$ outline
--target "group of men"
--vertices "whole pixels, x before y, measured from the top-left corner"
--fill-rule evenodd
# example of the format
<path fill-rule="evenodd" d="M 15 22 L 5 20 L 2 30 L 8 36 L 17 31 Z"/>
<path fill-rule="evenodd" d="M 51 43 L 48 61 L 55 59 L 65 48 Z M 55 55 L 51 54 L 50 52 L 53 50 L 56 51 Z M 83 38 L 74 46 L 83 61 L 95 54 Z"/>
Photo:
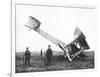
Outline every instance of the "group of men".
<path fill-rule="evenodd" d="M 52 53 L 52 49 L 50 47 L 52 46 L 48 45 L 48 49 L 47 49 L 45 57 L 46 59 L 46 65 L 51 65 L 51 61 Z M 24 54 L 24 61 L 25 65 L 29 65 L 28 66 L 30 65 L 31 53 L 29 49 L 28 48 L 27 46 L 25 53 Z M 41 56 L 42 54 L 42 49 L 41 51 Z"/>
<path fill-rule="evenodd" d="M 52 54 L 52 49 L 50 47 L 52 46 L 48 45 L 48 49 L 46 50 L 45 59 L 45 64 L 47 65 L 51 65 L 51 60 L 53 53 Z M 27 46 L 25 53 L 24 54 L 24 59 L 25 65 L 30 65 L 31 54 Z M 80 48 L 79 48 L 75 45 L 72 43 L 71 45 L 71 49 L 70 54 L 73 54 L 80 50 Z M 87 56 L 83 53 L 84 52 L 80 53 L 81 54 L 77 56 Z M 42 48 L 41 51 L 40 55 L 41 57 L 43 53 L 42 52 Z M 72 51 L 72 52 L 71 53 L 71 51 Z"/>

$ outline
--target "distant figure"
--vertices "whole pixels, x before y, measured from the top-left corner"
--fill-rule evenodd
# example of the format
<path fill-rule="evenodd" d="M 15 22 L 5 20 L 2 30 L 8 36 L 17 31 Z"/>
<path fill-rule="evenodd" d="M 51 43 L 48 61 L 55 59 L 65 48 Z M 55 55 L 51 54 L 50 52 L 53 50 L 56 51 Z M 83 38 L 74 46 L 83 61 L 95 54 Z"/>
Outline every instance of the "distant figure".
<path fill-rule="evenodd" d="M 24 56 L 25 61 L 25 65 L 30 65 L 30 61 L 31 55 L 30 51 L 29 51 L 27 46 Z"/>
<path fill-rule="evenodd" d="M 41 51 L 40 55 L 41 57 L 43 53 L 42 52 L 42 48 Z"/>
<path fill-rule="evenodd" d="M 46 54 L 47 65 L 50 65 L 51 63 L 52 52 L 52 48 L 51 50 L 50 45 L 48 45 L 48 48 Z"/>

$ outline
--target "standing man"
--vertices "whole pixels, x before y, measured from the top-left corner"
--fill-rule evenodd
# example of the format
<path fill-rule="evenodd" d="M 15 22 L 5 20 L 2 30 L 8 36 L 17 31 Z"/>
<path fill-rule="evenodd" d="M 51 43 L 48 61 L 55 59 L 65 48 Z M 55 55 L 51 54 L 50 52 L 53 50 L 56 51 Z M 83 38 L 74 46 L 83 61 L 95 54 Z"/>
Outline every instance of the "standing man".
<path fill-rule="evenodd" d="M 51 50 L 50 45 L 48 45 L 48 48 L 46 54 L 47 65 L 50 65 L 51 63 L 52 52 L 52 48 Z"/>
<path fill-rule="evenodd" d="M 27 46 L 25 53 L 24 53 L 25 65 L 30 65 L 30 62 L 31 54 Z"/>
<path fill-rule="evenodd" d="M 40 55 L 41 57 L 43 53 L 42 52 L 42 48 L 41 51 Z"/>

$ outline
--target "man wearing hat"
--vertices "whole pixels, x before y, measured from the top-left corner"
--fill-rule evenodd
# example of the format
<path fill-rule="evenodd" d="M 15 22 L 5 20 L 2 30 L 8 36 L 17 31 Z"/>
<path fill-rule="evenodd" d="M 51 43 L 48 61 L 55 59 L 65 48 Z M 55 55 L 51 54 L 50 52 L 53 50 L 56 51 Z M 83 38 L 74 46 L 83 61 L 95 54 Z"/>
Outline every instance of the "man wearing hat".
<path fill-rule="evenodd" d="M 51 63 L 52 52 L 52 48 L 51 50 L 50 45 L 48 45 L 48 48 L 46 54 L 47 65 L 50 65 Z"/>
<path fill-rule="evenodd" d="M 31 54 L 27 46 L 25 53 L 24 53 L 25 65 L 30 65 L 30 60 Z"/>

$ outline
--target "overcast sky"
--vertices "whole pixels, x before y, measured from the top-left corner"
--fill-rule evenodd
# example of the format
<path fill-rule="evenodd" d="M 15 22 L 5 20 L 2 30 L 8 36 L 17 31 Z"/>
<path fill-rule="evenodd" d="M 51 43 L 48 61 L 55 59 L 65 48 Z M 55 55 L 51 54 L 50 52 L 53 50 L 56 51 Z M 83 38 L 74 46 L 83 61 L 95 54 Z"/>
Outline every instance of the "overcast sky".
<path fill-rule="evenodd" d="M 96 17 L 95 10 L 93 9 L 87 9 L 71 8 L 55 7 L 33 6 L 17 5 L 16 6 L 16 50 L 17 52 L 21 52 L 25 51 L 26 47 L 30 47 L 28 48 L 32 51 L 40 51 L 42 47 L 44 51 L 45 50 L 48 48 L 48 45 L 51 45 L 51 48 L 54 50 L 61 50 L 60 48 L 55 45 L 51 42 L 46 39 L 38 34 L 38 33 L 33 30 L 29 31 L 29 28 L 28 28 L 23 25 L 26 25 L 28 21 L 30 15 L 31 16 L 32 16 L 39 20 L 42 24 L 41 23 L 40 29 L 41 29 L 60 40 L 67 44 L 73 40 L 73 34 L 75 30 L 76 27 L 79 27 L 81 31 L 85 34 L 87 41 L 92 51 L 93 49 L 94 51 L 96 44 L 96 24 L 95 15 Z"/>

